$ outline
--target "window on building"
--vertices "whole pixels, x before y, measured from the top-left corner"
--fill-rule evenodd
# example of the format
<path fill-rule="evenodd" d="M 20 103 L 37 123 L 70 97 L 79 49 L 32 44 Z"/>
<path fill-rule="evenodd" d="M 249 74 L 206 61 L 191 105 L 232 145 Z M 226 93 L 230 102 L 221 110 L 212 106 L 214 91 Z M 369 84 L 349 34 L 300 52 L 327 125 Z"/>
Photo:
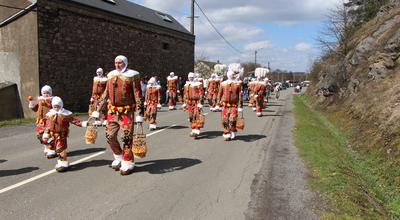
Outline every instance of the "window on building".
<path fill-rule="evenodd" d="M 116 4 L 115 0 L 102 0 L 105 2 L 111 3 L 112 4 Z"/>
<path fill-rule="evenodd" d="M 169 43 L 164 42 L 163 44 L 162 42 L 162 46 L 163 50 L 169 50 L 170 48 L 170 47 Z"/>
<path fill-rule="evenodd" d="M 173 22 L 171 18 L 167 15 L 159 12 L 156 12 L 156 13 L 159 17 L 165 21 L 169 22 Z"/>

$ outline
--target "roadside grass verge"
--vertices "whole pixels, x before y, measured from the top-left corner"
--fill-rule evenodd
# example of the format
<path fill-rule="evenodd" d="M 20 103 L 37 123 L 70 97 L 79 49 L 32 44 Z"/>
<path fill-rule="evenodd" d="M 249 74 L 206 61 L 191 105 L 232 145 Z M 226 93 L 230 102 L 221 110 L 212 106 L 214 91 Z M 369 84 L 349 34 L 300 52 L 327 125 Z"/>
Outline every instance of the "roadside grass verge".
<path fill-rule="evenodd" d="M 29 124 L 34 123 L 36 122 L 36 118 L 23 118 L 19 119 L 15 119 L 5 120 L 0 121 L 0 127 L 13 126 Z M 87 113 L 85 112 L 80 112 L 72 114 L 77 117 L 82 117 L 87 116 Z"/>
<path fill-rule="evenodd" d="M 37 120 L 34 118 L 23 118 L 19 119 L 13 119 L 0 121 L 0 127 L 12 126 L 19 125 L 30 124 L 35 122 Z"/>
<path fill-rule="evenodd" d="M 310 184 L 312 189 L 321 192 L 326 200 L 329 207 L 321 210 L 321 219 L 400 219 L 400 187 L 398 180 L 400 175 L 398 163 L 394 160 L 388 160 L 377 150 L 372 150 L 368 152 L 358 152 L 352 149 L 351 144 L 348 140 L 349 136 L 357 134 L 342 132 L 322 113 L 315 111 L 309 107 L 306 96 L 294 96 L 296 125 L 294 131 L 295 143 L 311 172 Z"/>

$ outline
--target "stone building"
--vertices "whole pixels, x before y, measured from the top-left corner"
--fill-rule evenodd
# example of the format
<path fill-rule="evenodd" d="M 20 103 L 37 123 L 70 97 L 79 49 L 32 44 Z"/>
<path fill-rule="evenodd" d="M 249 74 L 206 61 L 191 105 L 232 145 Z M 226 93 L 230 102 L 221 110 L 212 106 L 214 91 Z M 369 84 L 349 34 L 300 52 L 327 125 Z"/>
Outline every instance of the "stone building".
<path fill-rule="evenodd" d="M 193 70 L 194 62 L 194 49 L 195 37 L 170 15 L 144 7 L 126 0 L 17 0 L 6 1 L 9 7 L 0 7 L 0 82 L 5 81 L 11 82 L 17 85 L 24 113 L 29 117 L 34 116 L 27 108 L 26 99 L 28 95 L 38 96 L 41 85 L 50 84 L 53 88 L 53 93 L 63 98 L 66 107 L 74 111 L 86 111 L 90 95 L 92 81 L 96 68 L 101 67 L 106 71 L 112 70 L 115 57 L 120 54 L 126 55 L 129 60 L 129 67 L 149 76 L 158 75 L 162 81 L 172 70 L 178 75 L 184 75 Z"/>

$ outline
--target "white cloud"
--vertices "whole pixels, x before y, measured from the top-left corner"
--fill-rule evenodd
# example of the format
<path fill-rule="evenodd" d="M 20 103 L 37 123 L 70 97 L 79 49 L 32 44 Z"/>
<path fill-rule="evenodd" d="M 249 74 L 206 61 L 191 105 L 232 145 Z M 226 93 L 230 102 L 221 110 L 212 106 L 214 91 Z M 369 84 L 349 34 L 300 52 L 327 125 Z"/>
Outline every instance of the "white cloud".
<path fill-rule="evenodd" d="M 263 41 L 261 41 L 250 43 L 245 46 L 245 50 L 252 50 L 250 51 L 265 49 L 269 47 L 270 47 L 270 42 L 265 40 Z"/>
<path fill-rule="evenodd" d="M 307 43 L 301 42 L 303 43 L 299 43 L 295 45 L 295 49 L 299 51 L 307 51 L 311 49 L 312 49 L 312 45 Z"/>
<path fill-rule="evenodd" d="M 291 36 L 297 42 L 301 42 L 293 46 L 285 45 L 279 45 L 279 42 L 275 42 L 270 38 L 268 34 L 277 30 L 265 30 L 272 23 L 280 25 L 286 28 L 303 24 L 303 22 L 318 22 L 324 19 L 328 9 L 341 2 L 336 0 L 282 0 L 278 1 L 274 0 L 232 0 L 226 1 L 202 0 L 198 2 L 202 8 L 218 29 L 221 34 L 236 48 L 243 52 L 240 54 L 228 46 L 212 28 L 205 17 L 197 7 L 195 14 L 200 17 L 196 19 L 195 24 L 196 45 L 195 48 L 196 57 L 202 56 L 214 61 L 219 60 L 222 62 L 250 62 L 254 61 L 254 50 L 261 48 L 266 48 L 258 51 L 258 61 L 265 64 L 269 61 L 271 61 L 272 68 L 278 68 L 296 71 L 305 70 L 310 57 L 316 57 L 319 51 L 304 39 L 298 36 Z M 186 0 L 129 0 L 131 1 L 159 11 L 167 13 L 175 17 L 183 26 L 189 30 L 190 26 L 190 22 L 188 18 L 190 14 L 190 1 Z"/>

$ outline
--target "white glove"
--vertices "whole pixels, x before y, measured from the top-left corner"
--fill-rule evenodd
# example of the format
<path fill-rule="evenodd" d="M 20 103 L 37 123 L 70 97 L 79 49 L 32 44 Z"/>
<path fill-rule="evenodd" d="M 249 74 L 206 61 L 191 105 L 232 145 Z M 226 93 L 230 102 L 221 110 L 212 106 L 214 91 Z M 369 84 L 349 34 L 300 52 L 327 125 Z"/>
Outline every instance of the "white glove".
<path fill-rule="evenodd" d="M 257 96 L 259 95 L 254 95 L 255 98 L 259 97 Z"/>
<path fill-rule="evenodd" d="M 202 104 L 198 103 L 197 106 L 198 108 L 202 108 L 204 106 Z"/>
<path fill-rule="evenodd" d="M 165 92 L 169 93 L 169 90 L 168 90 Z"/>
<path fill-rule="evenodd" d="M 99 118 L 100 117 L 100 113 L 97 111 L 93 111 L 91 115 L 91 117 L 95 118 Z"/>
<path fill-rule="evenodd" d="M 157 108 L 161 108 L 162 107 L 161 104 L 157 104 Z"/>
<path fill-rule="evenodd" d="M 144 105 L 147 105 L 147 102 L 144 102 Z"/>
<path fill-rule="evenodd" d="M 182 108 L 185 108 L 187 106 L 185 102 L 182 106 Z"/>
<path fill-rule="evenodd" d="M 134 120 L 138 123 L 143 123 L 144 119 L 142 116 L 136 116 L 136 120 Z"/>
<path fill-rule="evenodd" d="M 31 108 L 31 109 L 35 107 L 37 103 L 36 101 L 29 101 L 29 108 Z"/>
<path fill-rule="evenodd" d="M 42 140 L 43 142 L 48 144 L 52 142 L 51 141 L 49 138 L 50 137 L 48 133 L 44 133 L 42 136 Z"/>
<path fill-rule="evenodd" d="M 82 127 L 86 128 L 88 125 L 88 121 L 82 121 L 81 126 L 82 124 Z"/>
<path fill-rule="evenodd" d="M 93 102 L 94 100 L 92 96 L 90 99 L 90 102 Z"/>
<path fill-rule="evenodd" d="M 49 139 L 49 137 L 50 137 L 48 133 L 43 133 L 42 137 L 43 141 L 45 139 Z"/>
<path fill-rule="evenodd" d="M 238 112 L 243 112 L 243 109 L 242 108 L 238 108 Z"/>

